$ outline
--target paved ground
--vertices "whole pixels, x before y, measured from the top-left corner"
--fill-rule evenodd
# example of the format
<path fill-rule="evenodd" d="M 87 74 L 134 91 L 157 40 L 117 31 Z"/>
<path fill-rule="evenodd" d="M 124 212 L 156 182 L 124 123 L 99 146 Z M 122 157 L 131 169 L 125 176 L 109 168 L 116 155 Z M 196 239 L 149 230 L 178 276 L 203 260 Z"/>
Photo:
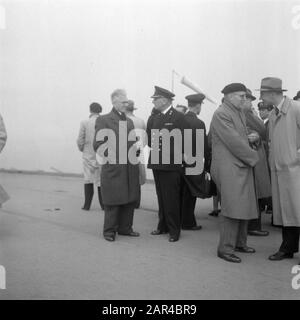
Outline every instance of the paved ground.
<path fill-rule="evenodd" d="M 291 269 L 298 261 L 299 255 L 294 259 L 275 262 L 267 261 L 267 256 L 276 251 L 281 239 L 279 230 L 270 226 L 270 216 L 264 215 L 265 228 L 272 233 L 267 238 L 250 237 L 248 243 L 258 251 L 254 255 L 240 254 L 243 260 L 241 264 L 232 264 L 216 257 L 216 250 L 218 239 L 218 219 L 206 215 L 211 209 L 211 200 L 197 200 L 197 219 L 204 229 L 200 231 L 183 231 L 179 242 L 169 243 L 166 235 L 151 236 L 150 231 L 155 228 L 157 221 L 157 208 L 154 184 L 146 184 L 143 188 L 142 208 L 135 213 L 135 229 L 141 233 L 141 238 L 131 238 L 119 236 L 114 244 L 107 242 L 100 236 L 103 220 L 103 214 L 95 198 L 90 212 L 85 212 L 80 209 L 83 200 L 81 179 L 60 177 L 1 173 L 0 178 L 1 183 L 12 197 L 0 210 L 0 264 L 6 268 L 6 290 L 0 290 L 0 299 L 300 299 L 300 290 L 292 290 L 291 283 L 292 278 Z"/>

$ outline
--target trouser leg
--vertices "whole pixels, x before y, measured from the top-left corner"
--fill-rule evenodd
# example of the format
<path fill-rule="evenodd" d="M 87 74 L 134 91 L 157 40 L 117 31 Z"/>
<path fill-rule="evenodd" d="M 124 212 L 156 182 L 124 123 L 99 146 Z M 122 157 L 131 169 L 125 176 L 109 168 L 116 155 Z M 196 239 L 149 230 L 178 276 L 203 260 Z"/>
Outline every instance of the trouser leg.
<path fill-rule="evenodd" d="M 248 224 L 248 220 L 240 220 L 239 225 L 237 238 L 236 245 L 238 247 L 245 248 L 247 245 L 247 236 Z"/>
<path fill-rule="evenodd" d="M 164 213 L 167 226 L 168 227 L 170 236 L 175 237 L 179 237 L 181 228 L 181 181 L 182 177 L 180 172 L 174 171 L 161 171 L 159 174 L 159 182 L 160 182 L 163 206 Z"/>
<path fill-rule="evenodd" d="M 299 251 L 299 241 L 300 227 L 284 227 L 283 225 L 282 230 L 282 243 L 279 250 L 280 251 L 287 253 L 295 253 Z"/>
<path fill-rule="evenodd" d="M 123 234 L 128 234 L 132 232 L 133 231 L 132 227 L 133 223 L 134 210 L 135 208 L 136 202 L 132 202 L 132 203 L 121 205 L 120 207 L 118 219 L 118 233 Z"/>
<path fill-rule="evenodd" d="M 197 225 L 194 212 L 195 208 L 196 200 L 197 198 L 192 196 L 186 183 L 183 184 L 182 200 L 182 204 L 181 215 L 182 215 L 181 222 L 182 228 L 188 228 L 193 227 Z"/>
<path fill-rule="evenodd" d="M 139 194 L 138 199 L 135 205 L 135 209 L 136 209 L 140 208 L 141 198 L 141 186 L 139 186 Z"/>
<path fill-rule="evenodd" d="M 261 212 L 259 209 L 259 217 L 257 219 L 253 219 L 249 220 L 248 225 L 248 231 L 258 231 L 256 230 L 260 231 L 262 230 L 261 225 Z"/>
<path fill-rule="evenodd" d="M 220 239 L 218 248 L 218 252 L 221 254 L 233 254 L 236 246 L 239 230 L 240 220 L 236 219 L 232 219 L 221 215 L 219 219 L 220 235 Z"/>
<path fill-rule="evenodd" d="M 112 206 L 104 205 L 104 219 L 103 234 L 104 236 L 108 236 L 115 235 L 116 232 L 118 228 L 118 218 L 120 209 L 119 206 Z"/>
<path fill-rule="evenodd" d="M 158 201 L 158 205 L 159 209 L 158 212 L 158 216 L 159 222 L 158 220 L 157 230 L 159 230 L 163 232 L 168 232 L 168 229 L 166 223 L 165 217 L 163 204 L 162 197 L 162 193 L 159 175 L 159 170 L 153 170 L 153 174 L 156 188 L 156 192 Z"/>
<path fill-rule="evenodd" d="M 93 183 L 86 183 L 88 184 L 84 184 L 84 190 L 85 200 L 84 205 L 82 209 L 89 210 L 90 208 L 93 197 L 94 192 L 94 188 Z"/>
<path fill-rule="evenodd" d="M 101 187 L 98 187 L 98 198 L 101 209 L 104 210 L 103 199 L 102 201 Z"/>

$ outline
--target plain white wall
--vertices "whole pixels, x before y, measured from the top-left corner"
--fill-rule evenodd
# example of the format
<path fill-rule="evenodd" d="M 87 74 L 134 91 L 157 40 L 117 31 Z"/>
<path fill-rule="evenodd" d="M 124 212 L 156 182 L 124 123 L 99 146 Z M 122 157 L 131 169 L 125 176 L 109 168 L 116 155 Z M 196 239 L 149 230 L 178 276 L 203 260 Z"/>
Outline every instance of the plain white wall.
<path fill-rule="evenodd" d="M 171 0 L 167 1 L 139 0 L 126 1 L 56 0 L 0 1 L 0 8 L 5 11 L 5 28 L 0 29 L 0 111 L 4 118 L 8 133 L 8 142 L 0 157 L 0 168 L 9 168 L 51 171 L 51 166 L 65 172 L 81 172 L 81 155 L 75 146 L 80 121 L 88 116 L 88 105 L 94 101 L 99 102 L 103 107 L 105 113 L 111 110 L 110 93 L 117 88 L 125 88 L 138 107 L 136 114 L 146 121 L 152 108 L 151 97 L 155 84 L 171 90 L 171 77 L 173 69 L 191 79 L 210 95 L 220 101 L 222 97 L 220 92 L 225 85 L 231 82 L 243 82 L 252 90 L 259 88 L 261 79 L 266 76 L 275 76 L 283 78 L 283 86 L 289 90 L 287 94 L 292 98 L 300 88 L 300 1 L 225 1 Z M 174 103 L 186 104 L 184 96 L 194 92 L 179 83 L 179 78 L 175 78 L 174 91 L 176 95 Z M 208 126 L 216 106 L 206 101 L 200 116 Z"/>

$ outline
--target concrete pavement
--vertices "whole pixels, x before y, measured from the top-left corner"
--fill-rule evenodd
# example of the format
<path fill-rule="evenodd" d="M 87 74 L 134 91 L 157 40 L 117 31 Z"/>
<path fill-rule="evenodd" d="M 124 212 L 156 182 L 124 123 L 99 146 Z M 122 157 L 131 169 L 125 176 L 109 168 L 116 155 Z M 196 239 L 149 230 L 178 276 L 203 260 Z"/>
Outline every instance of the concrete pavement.
<path fill-rule="evenodd" d="M 109 243 L 102 238 L 103 211 L 100 210 L 96 195 L 90 212 L 80 210 L 83 201 L 82 180 L 78 178 L 40 175 L 14 174 L 1 172 L 0 177 L 1 183 L 11 196 L 10 200 L 4 204 L 0 212 L 0 264 L 6 268 L 6 290 L 0 290 L 0 299 L 167 299 L 300 299 L 300 289 L 294 290 L 290 284 L 294 275 L 290 271 L 299 259 L 299 253 L 294 259 L 277 262 L 271 262 L 266 258 L 276 251 L 280 243 L 281 237 L 280 230 L 270 226 L 270 216 L 264 215 L 264 228 L 270 231 L 270 237 L 249 237 L 248 244 L 258 251 L 254 254 L 238 254 L 242 259 L 242 264 L 233 264 L 217 258 L 216 251 L 218 240 L 218 219 L 207 215 L 211 210 L 213 200 L 197 200 L 196 219 L 204 228 L 199 231 L 183 231 L 179 242 L 169 243 L 167 235 L 153 236 L 149 233 L 157 224 L 157 206 L 154 185 L 150 183 L 143 186 L 141 208 L 135 212 L 134 229 L 142 234 L 139 238 L 133 238 L 118 236 L 114 243 Z"/>

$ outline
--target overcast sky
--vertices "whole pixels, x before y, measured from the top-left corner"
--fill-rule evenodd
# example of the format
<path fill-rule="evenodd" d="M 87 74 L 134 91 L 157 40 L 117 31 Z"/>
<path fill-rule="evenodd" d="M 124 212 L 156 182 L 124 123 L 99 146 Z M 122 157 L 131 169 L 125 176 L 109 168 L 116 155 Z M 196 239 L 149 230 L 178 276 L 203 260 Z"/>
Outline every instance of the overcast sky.
<path fill-rule="evenodd" d="M 102 105 L 105 113 L 111 110 L 110 95 L 115 88 L 126 88 L 129 98 L 134 100 L 138 109 L 135 113 L 146 121 L 152 108 L 150 96 L 154 93 L 154 84 L 172 90 L 172 69 L 186 76 L 219 102 L 222 97 L 220 91 L 229 82 L 242 82 L 252 90 L 259 88 L 261 79 L 267 76 L 276 76 L 281 78 L 289 96 L 293 97 L 300 87 L 300 1 L 257 1 L 143 0 L 98 1 L 84 0 L 54 0 L 22 1 L 0 1 L 0 110 L 8 130 L 8 142 L 0 157 L 0 167 L 52 171 L 51 167 L 66 172 L 81 172 L 81 155 L 77 149 L 76 142 L 80 121 L 88 117 L 89 103 L 96 101 Z M 177 76 L 174 83 L 175 103 L 186 104 L 184 97 L 194 92 L 181 84 Z M 208 126 L 216 106 L 206 100 L 200 116 Z"/>

